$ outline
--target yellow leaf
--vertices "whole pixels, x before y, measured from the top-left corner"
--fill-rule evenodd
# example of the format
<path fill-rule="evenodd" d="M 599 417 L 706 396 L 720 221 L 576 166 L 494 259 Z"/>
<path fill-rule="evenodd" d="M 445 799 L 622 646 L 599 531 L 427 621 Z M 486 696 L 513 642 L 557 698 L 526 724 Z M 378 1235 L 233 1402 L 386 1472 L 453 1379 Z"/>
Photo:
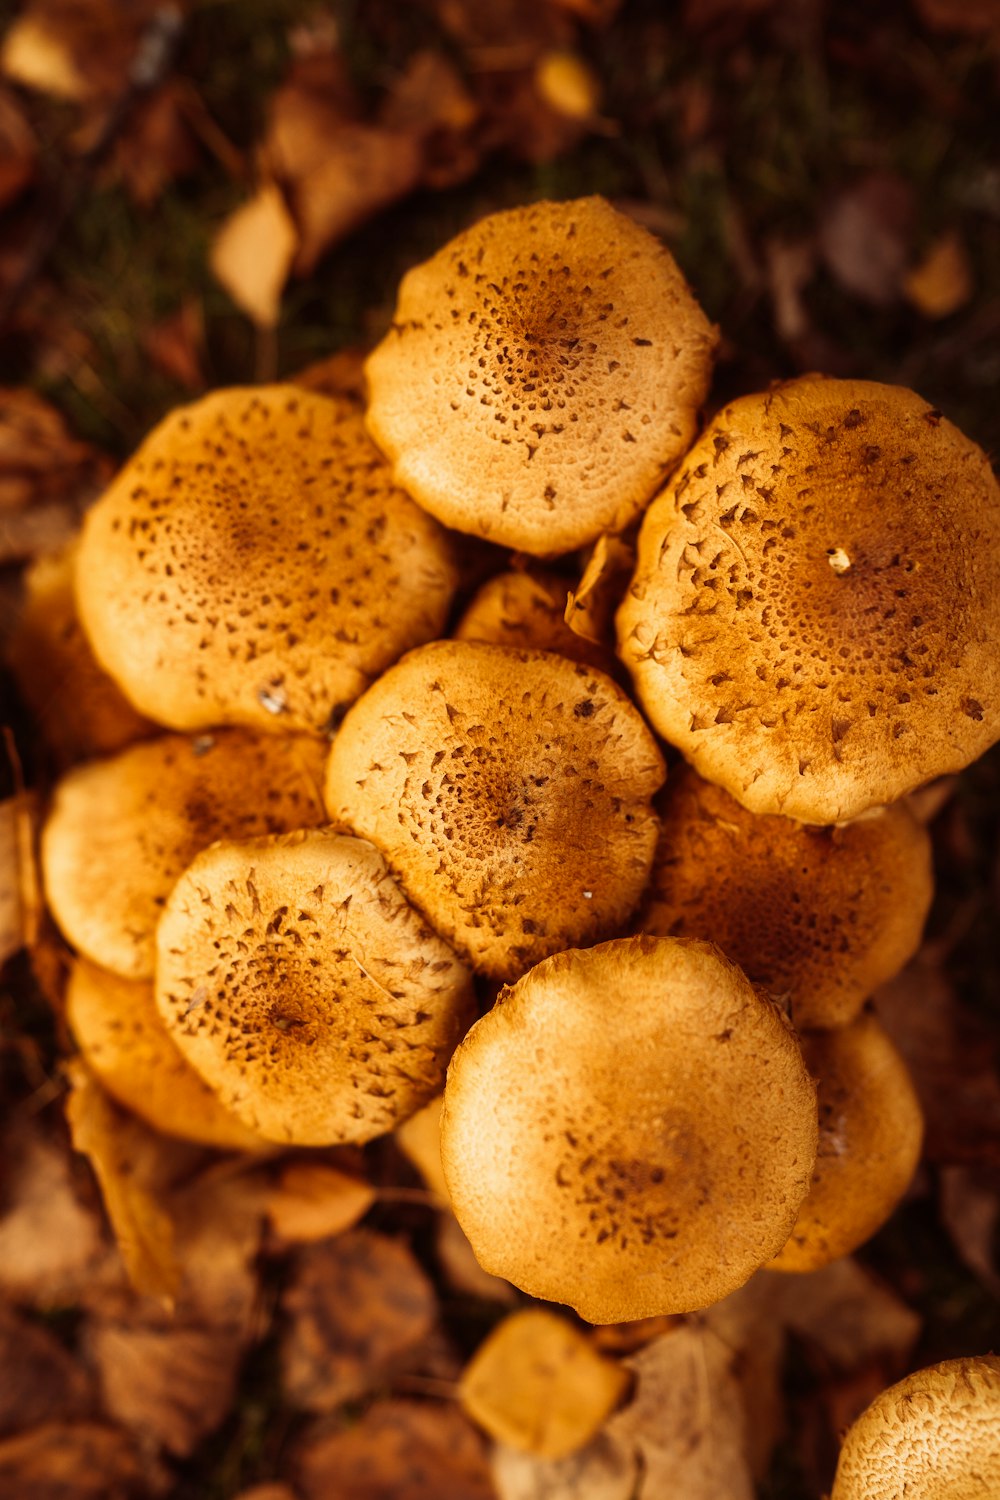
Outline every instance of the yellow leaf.
<path fill-rule="evenodd" d="M 301 1161 L 289 1164 L 268 1196 L 267 1211 L 276 1234 L 283 1242 L 309 1242 L 327 1238 L 344 1232 L 360 1220 L 375 1201 L 375 1191 L 368 1183 L 325 1164 Z"/>
<path fill-rule="evenodd" d="M 967 252 L 958 235 L 951 231 L 938 238 L 931 246 L 922 260 L 905 278 L 904 289 L 908 301 L 924 316 L 931 319 L 941 319 L 949 316 L 968 303 L 973 293 L 973 279 Z"/>
<path fill-rule="evenodd" d="M 214 241 L 210 256 L 211 270 L 236 304 L 260 327 L 275 327 L 279 319 L 281 295 L 297 250 L 298 235 L 281 193 L 273 183 L 262 187 L 251 200 L 240 207 L 226 220 Z"/>
<path fill-rule="evenodd" d="M 90 91 L 86 80 L 81 74 L 72 55 L 58 35 L 41 20 L 26 14 L 14 21 L 7 31 L 0 54 L 0 69 L 16 83 L 62 99 L 77 101 L 87 97 Z"/>

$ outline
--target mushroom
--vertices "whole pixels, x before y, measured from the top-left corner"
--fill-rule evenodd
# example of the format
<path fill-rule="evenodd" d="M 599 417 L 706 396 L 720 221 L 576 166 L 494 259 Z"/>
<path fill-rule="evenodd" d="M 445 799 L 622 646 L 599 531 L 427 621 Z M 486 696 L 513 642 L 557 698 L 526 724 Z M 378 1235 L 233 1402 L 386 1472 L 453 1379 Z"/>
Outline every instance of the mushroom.
<path fill-rule="evenodd" d="M 616 1322 L 702 1308 L 734 1291 L 785 1244 L 809 1187 L 817 1144 L 816 1096 L 794 1034 L 776 1006 L 710 943 L 640 936 L 548 958 L 507 991 L 458 1047 L 449 1069 L 442 1120 L 442 1160 L 453 1208 L 482 1266 L 534 1296 L 567 1303 L 591 1323 Z"/>
<path fill-rule="evenodd" d="M 871 1237 L 890 1216 L 910 1183 L 920 1157 L 923 1133 L 923 1116 L 907 1066 L 874 1015 L 864 1015 L 842 1029 L 803 1035 L 800 1039 L 805 1062 L 818 1087 L 819 1143 L 812 1185 L 788 1241 L 772 1264 L 772 1269 L 794 1272 L 812 1271 L 850 1253 Z"/>
<path fill-rule="evenodd" d="M 127 749 L 117 756 L 80 767 L 60 780 L 41 839 L 42 865 L 47 898 L 55 919 L 71 944 L 95 963 L 128 979 L 152 979 L 155 965 L 155 927 L 170 889 L 197 852 L 218 838 L 288 832 L 326 822 L 320 791 L 325 746 L 307 735 L 280 737 L 234 728 L 194 739 L 172 734 Z"/>
<path fill-rule="evenodd" d="M 155 429 L 86 518 L 77 573 L 79 614 L 99 660 L 137 707 L 161 723 L 176 729 L 200 729 L 222 722 L 323 732 L 379 673 L 404 651 L 441 633 L 457 578 L 444 532 L 394 485 L 352 402 L 330 399 L 288 386 L 222 390 L 171 414 Z"/>
<path fill-rule="evenodd" d="M 448 525 L 542 557 L 564 553 L 629 523 L 689 444 L 707 391 L 716 337 L 668 251 L 647 231 L 597 197 L 563 203 L 542 202 L 492 215 L 469 228 L 403 278 L 391 330 L 367 360 L 369 431 L 392 462 L 395 478 L 419 503 Z"/>
<path fill-rule="evenodd" d="M 976 1356 L 950 1360 L 922 1369 L 882 1392 L 848 1430 L 841 1450 L 831 1500 L 896 1500 L 905 1493 L 906 1500 L 993 1500 L 1000 1492 L 1000 1357 Z"/>
<path fill-rule="evenodd" d="M 549 653 L 462 642 L 439 642 L 414 651 L 382 677 L 347 715 L 331 751 L 326 784 L 327 805 L 333 821 L 376 844 L 390 864 L 408 896 L 477 972 L 500 979 L 512 979 L 539 959 L 575 942 L 591 942 L 621 930 L 642 895 L 655 845 L 658 822 L 648 802 L 664 777 L 663 761 L 652 737 L 626 695 L 604 674 Z"/>
<path fill-rule="evenodd" d="M 157 1002 L 171 1037 L 228 1109 L 264 1138 L 302 1146 L 364 1141 L 391 1130 L 440 1090 L 447 1061 L 474 1011 L 469 975 L 447 945 L 403 898 L 380 854 L 368 843 L 321 830 L 237 842 L 218 842 L 197 857 L 170 894 L 157 932 Z"/>
<path fill-rule="evenodd" d="M 517 648 L 548 650 L 611 674 L 621 669 L 611 650 L 576 633 L 566 622 L 565 615 L 569 586 L 566 579 L 551 571 L 512 570 L 497 575 L 482 585 L 468 606 L 454 632 L 456 640 L 485 642 Z"/>
<path fill-rule="evenodd" d="M 80 958 L 71 967 L 66 990 L 66 1017 L 84 1057 L 109 1094 L 156 1129 L 168 1135 L 227 1150 L 259 1150 L 267 1144 L 223 1107 L 215 1095 L 188 1063 L 168 1035 L 157 1010 L 152 983 L 126 980 Z"/>
<path fill-rule="evenodd" d="M 985 454 L 914 392 L 875 383 L 810 376 L 728 404 L 689 452 L 675 480 L 651 505 L 641 529 L 636 574 L 618 614 L 619 646 L 648 718 L 706 776 L 755 813 L 778 813 L 817 825 L 844 821 L 899 798 L 933 777 L 959 769 L 980 755 L 1000 733 L 1000 493 Z"/>
<path fill-rule="evenodd" d="M 793 1022 L 798 1029 L 839 1026 L 853 1019 L 872 990 L 891 979 L 916 952 L 934 891 L 930 837 L 904 803 L 842 827 L 816 828 L 783 817 L 751 815 L 726 793 L 685 766 L 674 773 L 656 803 L 662 825 L 649 886 L 636 925 L 638 930 L 661 935 L 708 937 L 745 971 L 751 981 L 790 999 Z"/>

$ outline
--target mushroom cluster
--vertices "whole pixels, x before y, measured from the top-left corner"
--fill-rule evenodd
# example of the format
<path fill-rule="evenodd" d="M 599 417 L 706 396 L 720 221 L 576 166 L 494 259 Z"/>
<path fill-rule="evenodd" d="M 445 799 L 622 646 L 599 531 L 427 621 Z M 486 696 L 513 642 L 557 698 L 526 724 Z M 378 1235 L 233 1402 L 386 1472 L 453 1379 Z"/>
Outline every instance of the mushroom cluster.
<path fill-rule="evenodd" d="M 732 402 L 697 437 L 717 337 L 660 242 L 599 198 L 506 211 L 475 225 L 404 279 L 393 325 L 367 362 L 368 408 L 289 385 L 218 392 L 166 418 L 90 511 L 74 564 L 79 617 L 97 662 L 132 707 L 138 742 L 70 771 L 57 786 L 43 839 L 44 878 L 53 915 L 77 954 L 68 1015 L 81 1047 L 112 1092 L 167 1131 L 173 1094 L 187 1133 L 226 1147 L 364 1142 L 392 1131 L 444 1091 L 440 1147 L 450 1202 L 483 1267 L 597 1324 L 695 1310 L 726 1296 L 764 1266 L 808 1270 L 849 1252 L 880 1227 L 906 1189 L 920 1152 L 921 1116 L 904 1064 L 864 1003 L 915 953 L 932 894 L 929 836 L 904 799 L 929 779 L 964 766 L 1000 735 L 1000 495 L 984 454 L 912 391 L 814 376 Z M 640 521 L 635 568 L 619 602 L 604 572 L 610 536 Z M 495 545 L 469 579 L 461 532 Z M 178 1081 L 165 1089 L 138 1080 L 140 1065 Z"/>

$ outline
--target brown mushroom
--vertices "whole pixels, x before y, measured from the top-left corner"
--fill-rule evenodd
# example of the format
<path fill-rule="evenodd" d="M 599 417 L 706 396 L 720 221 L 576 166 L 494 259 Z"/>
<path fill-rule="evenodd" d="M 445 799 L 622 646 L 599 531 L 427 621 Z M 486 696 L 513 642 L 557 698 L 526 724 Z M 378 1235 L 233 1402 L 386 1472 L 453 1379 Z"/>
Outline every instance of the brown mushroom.
<path fill-rule="evenodd" d="M 562 554 L 628 524 L 690 442 L 709 381 L 715 336 L 668 251 L 644 229 L 597 197 L 564 203 L 542 202 L 492 215 L 471 227 L 403 278 L 392 328 L 367 361 L 369 430 L 393 463 L 396 481 L 445 524 L 539 556 Z"/>
<path fill-rule="evenodd" d="M 896 1500 L 905 1494 L 907 1500 L 993 1500 L 1000 1491 L 1000 1357 L 982 1356 L 950 1360 L 922 1369 L 882 1392 L 848 1430 L 841 1450 L 831 1500 Z"/>
<path fill-rule="evenodd" d="M 441 642 L 416 650 L 384 675 L 348 714 L 331 751 L 325 794 L 333 821 L 374 842 L 384 854 L 408 896 L 480 973 L 508 980 L 553 951 L 619 932 L 642 895 L 655 843 L 658 824 L 648 802 L 664 777 L 663 760 L 648 729 L 623 692 L 605 674 L 549 653 L 462 642 Z"/>
<path fill-rule="evenodd" d="M 720 784 L 750 810 L 828 825 L 896 800 L 931 778 L 964 767 L 1000 734 L 1000 492 L 985 455 L 922 398 L 899 387 L 810 376 L 733 402 L 722 410 L 643 519 L 636 574 L 618 616 L 620 650 L 650 720 L 707 778 Z"/>
<path fill-rule="evenodd" d="M 219 837 L 242 838 L 315 826 L 326 822 L 320 791 L 325 745 L 307 735 L 277 737 L 234 728 L 193 739 L 171 734 L 130 748 L 117 756 L 80 767 L 60 780 L 42 836 L 42 865 L 46 892 L 53 915 L 69 942 L 96 964 L 130 979 L 152 979 L 155 965 L 155 927 L 170 889 L 197 852 Z"/>
<path fill-rule="evenodd" d="M 812 1185 L 785 1247 L 771 1264 L 774 1269 L 793 1272 L 815 1270 L 859 1247 L 885 1223 L 908 1187 L 920 1157 L 923 1132 L 922 1113 L 907 1066 L 874 1016 L 865 1014 L 843 1029 L 802 1035 L 801 1042 L 805 1062 L 818 1087 L 819 1143 Z"/>
<path fill-rule="evenodd" d="M 537 1297 L 568 1303 L 592 1323 L 615 1322 L 701 1308 L 735 1290 L 784 1245 L 808 1190 L 817 1142 L 816 1098 L 795 1037 L 779 1010 L 710 944 L 639 936 L 550 957 L 502 995 L 494 1009 L 474 1026 L 453 1057 L 446 1083 L 441 1155 L 453 1208 L 482 1266 Z"/>
<path fill-rule="evenodd" d="M 329 399 L 288 385 L 219 391 L 171 414 L 157 427 L 88 515 L 76 573 L 80 616 L 98 658 L 140 710 L 173 729 L 199 729 L 223 722 L 267 728 L 324 731 L 384 668 L 410 647 L 441 633 L 457 578 L 443 531 L 392 483 L 388 469 L 367 437 L 353 402 Z"/>
<path fill-rule="evenodd" d="M 663 821 L 649 885 L 636 928 L 654 934 L 710 938 L 757 983 L 776 995 L 788 995 L 795 1027 L 832 1027 L 850 1022 L 875 988 L 893 977 L 916 952 L 934 891 L 930 837 L 904 804 L 841 827 L 817 828 L 774 816 L 754 816 L 721 789 L 684 767 L 672 774 L 656 805 Z"/>
<path fill-rule="evenodd" d="M 172 1038 L 229 1110 L 267 1139 L 305 1145 L 362 1142 L 389 1131 L 439 1091 L 449 1056 L 474 1011 L 469 976 L 454 954 L 403 897 L 378 851 L 362 840 L 316 831 L 234 843 L 219 842 L 201 853 L 176 883 L 157 929 L 157 1002 Z"/>

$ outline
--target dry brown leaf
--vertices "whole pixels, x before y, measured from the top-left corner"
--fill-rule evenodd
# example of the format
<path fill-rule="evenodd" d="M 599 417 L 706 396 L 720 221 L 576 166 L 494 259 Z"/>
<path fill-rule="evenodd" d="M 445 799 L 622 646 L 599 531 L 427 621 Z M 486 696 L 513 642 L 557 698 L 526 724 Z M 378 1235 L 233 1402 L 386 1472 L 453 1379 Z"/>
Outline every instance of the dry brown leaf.
<path fill-rule="evenodd" d="M 886 306 L 898 299 L 909 254 L 914 215 L 914 200 L 911 188 L 898 176 L 883 172 L 870 174 L 854 185 L 830 197 L 823 211 L 818 228 L 819 249 L 828 267 L 845 292 L 875 306 Z"/>
<path fill-rule="evenodd" d="M 815 1272 L 800 1275 L 765 1271 L 758 1274 L 747 1291 L 787 1328 L 818 1347 L 833 1364 L 849 1371 L 874 1358 L 885 1356 L 902 1361 L 909 1355 L 921 1331 L 922 1317 L 849 1256 Z"/>
<path fill-rule="evenodd" d="M 202 364 L 205 342 L 204 316 L 201 301 L 195 298 L 187 298 L 176 312 L 150 326 L 140 334 L 140 344 L 155 368 L 186 390 L 194 392 L 202 390 L 207 384 Z"/>
<path fill-rule="evenodd" d="M 500 1444 L 495 1447 L 491 1456 L 491 1471 L 499 1500 L 633 1500 L 641 1470 L 638 1451 L 601 1433 L 586 1447 L 562 1460 L 545 1460 Z"/>
<path fill-rule="evenodd" d="M 329 1410 L 372 1389 L 403 1364 L 433 1328 L 438 1310 L 433 1287 L 405 1244 L 361 1228 L 305 1249 L 296 1256 L 292 1278 L 281 1302 L 290 1321 L 281 1344 L 283 1383 L 289 1401 L 314 1411 Z"/>
<path fill-rule="evenodd" d="M 739 1384 L 747 1419 L 746 1426 L 747 1451 L 753 1476 L 758 1481 L 763 1480 L 769 1470 L 774 1450 L 782 1434 L 785 1421 L 785 1397 L 782 1385 L 783 1363 L 787 1343 L 784 1325 L 750 1297 L 743 1296 L 745 1288 L 703 1312 L 699 1319 L 733 1354 L 733 1372 Z"/>
<path fill-rule="evenodd" d="M 161 0 L 27 0 L 17 21 L 8 30 L 0 57 L 0 67 L 19 82 L 59 98 L 75 101 L 105 100 L 124 91 L 144 33 L 151 23 L 163 24 L 168 8 Z"/>
<path fill-rule="evenodd" d="M 256 1260 L 262 1239 L 268 1184 L 263 1166 L 247 1170 L 242 1165 L 227 1171 L 228 1163 L 217 1164 L 174 1189 L 164 1198 L 174 1225 L 174 1250 L 182 1276 L 177 1296 L 177 1314 L 188 1322 L 207 1325 L 238 1336 L 245 1343 L 257 1335 L 260 1311 L 258 1274 Z"/>
<path fill-rule="evenodd" d="M 635 545 L 619 535 L 603 534 L 593 546 L 577 588 L 569 593 L 565 608 L 565 620 L 570 629 L 583 638 L 613 653 L 613 616 L 635 567 Z"/>
<path fill-rule="evenodd" d="M 153 1442 L 179 1457 L 186 1457 L 227 1415 L 234 1397 L 242 1347 L 240 1338 L 222 1333 L 218 1328 L 158 1328 L 100 1323 L 91 1328 L 86 1344 L 100 1381 L 105 1413 L 140 1439 Z"/>
<path fill-rule="evenodd" d="M 285 1244 L 312 1242 L 337 1235 L 351 1228 L 365 1215 L 376 1199 L 375 1190 L 367 1182 L 319 1162 L 295 1161 L 286 1166 L 267 1197 L 267 1212 L 277 1239 Z"/>
<path fill-rule="evenodd" d="M 299 231 L 299 246 L 295 261 L 296 275 L 309 275 L 325 252 L 372 216 L 412 191 L 421 180 L 423 168 L 423 148 L 418 135 L 344 122 L 326 139 L 323 160 L 307 173 L 299 176 L 290 184 L 289 193 Z"/>
<path fill-rule="evenodd" d="M 43 1422 L 70 1421 L 91 1415 L 97 1408 L 96 1393 L 92 1379 L 83 1366 L 48 1329 L 0 1303 L 0 1434 L 29 1428 Z"/>
<path fill-rule="evenodd" d="M 950 802 L 959 785 L 959 777 L 952 775 L 937 778 L 919 788 L 905 799 L 908 807 L 918 821 L 925 825 L 931 824 Z"/>
<path fill-rule="evenodd" d="M 356 1424 L 342 1431 L 305 1441 L 295 1455 L 295 1480 L 308 1500 L 401 1500 L 496 1500 L 488 1475 L 481 1439 L 455 1406 L 392 1400 L 375 1403 Z"/>
<path fill-rule="evenodd" d="M 921 260 L 905 277 L 903 287 L 906 298 L 922 315 L 930 319 L 946 318 L 965 306 L 971 300 L 974 290 L 972 268 L 968 253 L 959 235 L 952 230 L 935 240 Z"/>
<path fill-rule="evenodd" d="M 37 149 L 34 133 L 15 96 L 9 89 L 0 87 L 0 210 L 13 202 L 34 178 L 37 164 Z"/>
<path fill-rule="evenodd" d="M 596 116 L 601 104 L 601 85 L 597 74 L 578 54 L 567 50 L 554 50 L 543 53 L 536 62 L 534 73 L 535 86 L 543 102 L 558 113 L 572 120 L 587 122 Z"/>
<path fill-rule="evenodd" d="M 66 38 L 59 29 L 43 17 L 32 15 L 30 10 L 15 19 L 6 32 L 0 52 L 0 69 L 17 84 L 62 99 L 77 102 L 89 97 L 91 90 L 85 75 L 79 67 Z"/>
<path fill-rule="evenodd" d="M 1000 1269 L 997 1258 L 998 1232 L 1000 1225 L 1000 1187 L 995 1174 L 978 1172 L 973 1168 L 959 1165 L 944 1168 L 940 1175 L 940 1208 L 942 1221 L 961 1259 L 994 1297 L 1000 1299 Z"/>
<path fill-rule="evenodd" d="M 123 1129 L 124 1115 L 109 1098 L 79 1059 L 70 1064 L 71 1090 L 65 1106 L 74 1147 L 89 1158 L 99 1182 L 108 1216 L 131 1282 L 139 1292 L 171 1303 L 177 1290 L 180 1272 L 174 1253 L 174 1232 L 172 1220 L 136 1173 L 136 1164 L 129 1151 L 130 1139 Z"/>
<path fill-rule="evenodd" d="M 479 1264 L 464 1232 L 452 1213 L 448 1211 L 438 1214 L 435 1229 L 435 1247 L 438 1259 L 446 1279 L 452 1288 L 463 1295 L 481 1300 L 513 1305 L 519 1300 L 517 1292 L 510 1283 L 484 1270 Z"/>
<path fill-rule="evenodd" d="M 429 1189 L 439 1197 L 443 1205 L 451 1204 L 440 1156 L 440 1121 L 444 1095 L 438 1095 L 395 1129 L 395 1140 L 404 1154 L 420 1174 Z"/>
<path fill-rule="evenodd" d="M 461 136 L 471 130 L 480 115 L 478 105 L 455 68 L 440 51 L 423 48 L 408 58 L 404 71 L 393 82 L 378 111 L 378 124 L 385 129 L 425 137 L 442 132 Z"/>
<path fill-rule="evenodd" d="M 188 121 L 188 86 L 181 79 L 171 79 L 161 86 L 131 114 L 127 131 L 123 132 L 117 143 L 116 162 L 130 196 L 140 208 L 150 208 L 158 202 L 167 186 L 195 172 L 200 162 L 199 146 Z"/>
<path fill-rule="evenodd" d="M 59 500 L 72 501 L 80 511 L 111 475 L 111 465 L 106 456 L 72 436 L 62 416 L 54 407 L 31 391 L 0 387 L 0 511 L 12 511 Z"/>
<path fill-rule="evenodd" d="M 265 183 L 250 200 L 239 207 L 228 217 L 215 237 L 210 253 L 210 263 L 213 273 L 239 308 L 261 328 L 273 328 L 279 320 L 282 293 L 296 255 L 299 240 L 295 225 L 279 188 L 273 183 Z"/>
<path fill-rule="evenodd" d="M 746 1420 L 741 1394 L 733 1369 L 735 1357 L 724 1341 L 705 1325 L 693 1322 L 680 1324 L 624 1363 L 637 1380 L 634 1399 L 608 1422 L 605 1430 L 610 1439 L 639 1453 L 644 1474 L 638 1493 L 642 1500 L 677 1494 L 691 1500 L 753 1500 L 753 1484 L 749 1465 Z"/>
<path fill-rule="evenodd" d="M 149 1493 L 129 1438 L 115 1428 L 94 1423 L 47 1423 L 0 1442 L 0 1500 L 130 1500 Z"/>
<path fill-rule="evenodd" d="M 591 1441 L 628 1390 L 631 1378 L 621 1366 L 597 1353 L 585 1335 L 569 1322 L 540 1306 L 513 1313 L 494 1328 L 464 1371 L 459 1386 L 459 1400 L 467 1415 L 496 1440 L 546 1459 L 563 1459 Z"/>

